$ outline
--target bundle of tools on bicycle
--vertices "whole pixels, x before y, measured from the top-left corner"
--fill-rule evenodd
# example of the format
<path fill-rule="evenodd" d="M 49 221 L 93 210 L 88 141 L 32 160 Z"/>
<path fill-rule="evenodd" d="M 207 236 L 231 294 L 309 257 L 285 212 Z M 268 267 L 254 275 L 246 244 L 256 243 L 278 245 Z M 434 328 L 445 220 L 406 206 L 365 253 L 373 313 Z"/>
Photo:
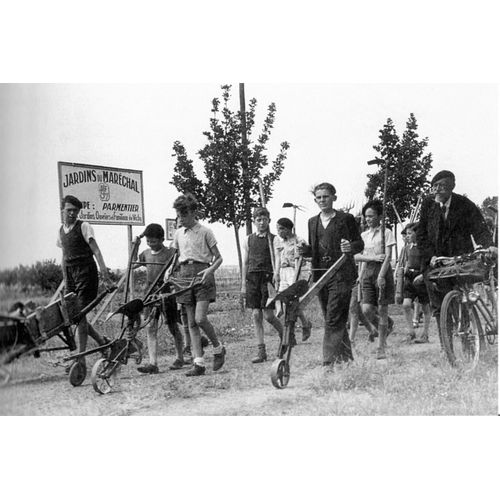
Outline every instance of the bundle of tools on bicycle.
<path fill-rule="evenodd" d="M 432 270 L 428 274 L 428 278 L 432 281 L 437 281 L 451 278 L 470 283 L 480 282 L 488 279 L 491 267 L 495 265 L 497 260 L 496 256 L 486 249 L 478 249 L 471 253 L 453 257 L 441 257 L 437 258 Z"/>

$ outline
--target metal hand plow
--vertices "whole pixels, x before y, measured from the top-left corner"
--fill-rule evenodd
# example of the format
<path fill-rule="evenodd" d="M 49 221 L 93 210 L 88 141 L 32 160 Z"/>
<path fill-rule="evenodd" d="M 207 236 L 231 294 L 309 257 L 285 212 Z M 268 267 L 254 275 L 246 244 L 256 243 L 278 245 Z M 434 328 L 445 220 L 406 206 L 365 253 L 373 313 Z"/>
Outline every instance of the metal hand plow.
<path fill-rule="evenodd" d="M 290 361 L 292 348 L 296 345 L 295 334 L 295 325 L 300 311 L 305 309 L 309 303 L 313 300 L 336 272 L 340 269 L 347 259 L 344 253 L 309 289 L 308 280 L 301 280 L 297 281 L 270 301 L 268 306 L 279 300 L 285 305 L 285 327 L 283 337 L 280 343 L 278 354 L 278 358 L 273 363 L 271 367 L 271 381 L 274 387 L 278 389 L 282 389 L 286 387 L 290 379 Z"/>

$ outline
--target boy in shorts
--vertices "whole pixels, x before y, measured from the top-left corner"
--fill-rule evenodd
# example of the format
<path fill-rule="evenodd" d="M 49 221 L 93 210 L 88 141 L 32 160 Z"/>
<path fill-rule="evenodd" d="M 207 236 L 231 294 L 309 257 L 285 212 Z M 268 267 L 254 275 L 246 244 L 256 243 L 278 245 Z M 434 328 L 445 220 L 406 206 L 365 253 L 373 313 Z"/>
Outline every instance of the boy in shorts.
<path fill-rule="evenodd" d="M 175 249 L 165 247 L 163 243 L 164 239 L 164 231 L 161 225 L 153 223 L 148 225 L 145 229 L 143 233 L 149 248 L 140 253 L 139 257 L 139 261 L 145 263 L 147 276 L 146 285 L 146 289 L 149 289 L 156 280 L 162 269 L 164 264 L 172 260 L 175 254 Z M 171 370 L 178 370 L 184 365 L 183 352 L 184 343 L 183 338 L 178 326 L 179 316 L 176 301 L 173 296 L 163 301 L 162 307 L 165 321 L 174 340 L 177 357 L 170 367 Z M 149 363 L 143 366 L 137 368 L 139 372 L 147 374 L 155 374 L 159 373 L 157 362 L 157 356 L 158 340 L 157 336 L 158 326 L 158 322 L 161 312 L 161 308 L 155 308 L 153 313 L 152 309 L 148 308 L 145 312 L 145 317 L 149 317 L 152 312 L 154 316 L 149 323 L 147 337 Z"/>
<path fill-rule="evenodd" d="M 405 228 L 408 241 L 407 246 L 404 273 L 403 300 L 403 307 L 405 316 L 408 326 L 408 341 L 418 343 L 428 343 L 428 334 L 431 317 L 429 298 L 426 287 L 421 271 L 422 255 L 416 243 L 416 232 L 418 228 L 418 223 L 410 223 Z M 422 309 L 424 317 L 423 330 L 422 335 L 417 339 L 414 328 L 412 305 L 414 307 L 416 298 Z"/>
<path fill-rule="evenodd" d="M 293 229 L 293 222 L 287 218 L 282 218 L 277 221 L 277 228 L 278 236 L 274 238 L 275 264 L 274 282 L 279 292 L 284 291 L 295 282 L 296 268 L 299 257 L 297 248 L 306 242 L 294 234 Z M 300 310 L 299 315 L 302 325 L 302 341 L 308 340 L 311 334 L 311 330 L 312 326 L 305 316 L 304 312 Z"/>
<path fill-rule="evenodd" d="M 371 323 L 377 324 L 378 336 L 377 359 L 385 359 L 386 338 L 388 333 L 388 305 L 394 303 L 395 288 L 393 274 L 391 266 L 391 258 L 392 248 L 395 244 L 395 240 L 391 230 L 385 228 L 385 249 L 382 248 L 381 221 L 383 206 L 381 200 L 372 200 L 365 204 L 362 210 L 368 229 L 361 234 L 364 244 L 363 252 L 355 255 L 355 261 L 363 263 L 361 287 L 362 293 L 362 309 L 363 313 Z M 377 309 L 379 317 L 378 325 L 376 319 Z"/>
<path fill-rule="evenodd" d="M 102 277 L 107 288 L 111 287 L 112 284 L 100 250 L 95 238 L 93 230 L 90 224 L 77 218 L 82 206 L 80 200 L 72 195 L 68 195 L 63 198 L 61 205 L 63 223 L 59 231 L 56 245 L 61 248 L 63 253 L 62 264 L 63 277 L 66 293 L 73 292 L 77 294 L 77 301 L 80 311 L 97 297 L 99 280 L 97 268 L 94 256 L 97 261 Z M 87 339 L 89 334 L 100 346 L 105 344 L 109 341 L 97 333 L 84 316 L 77 326 L 78 352 L 86 351 Z M 86 359 L 82 358 L 79 362 L 84 363 Z"/>
<path fill-rule="evenodd" d="M 192 368 L 187 372 L 186 376 L 197 376 L 204 375 L 206 371 L 201 340 L 200 327 L 212 343 L 214 353 L 213 364 L 213 371 L 217 371 L 224 365 L 226 350 L 217 337 L 214 327 L 207 318 L 209 303 L 215 302 L 216 290 L 214 272 L 222 263 L 222 258 L 218 249 L 216 240 L 212 230 L 200 224 L 196 219 L 198 203 L 195 197 L 189 194 L 179 196 L 174 202 L 173 207 L 176 211 L 180 228 L 176 230 L 172 245 L 179 253 L 179 266 L 176 271 L 176 277 L 190 280 L 195 277 L 201 277 L 201 286 L 177 296 L 177 302 L 183 305 L 186 312 L 194 359 Z"/>
<path fill-rule="evenodd" d="M 253 222 L 257 231 L 247 237 L 243 243 L 242 287 L 240 292 L 245 296 L 247 308 L 252 309 L 252 315 L 257 343 L 257 356 L 252 359 L 252 363 L 261 363 L 267 361 L 267 355 L 264 337 L 263 319 L 273 326 L 281 338 L 283 334 L 283 326 L 274 313 L 274 306 L 267 307 L 268 293 L 268 283 L 272 283 L 273 277 L 273 270 L 271 254 L 275 235 L 271 234 L 269 230 L 270 215 L 268 209 L 261 207 L 256 207 L 253 213 Z"/>

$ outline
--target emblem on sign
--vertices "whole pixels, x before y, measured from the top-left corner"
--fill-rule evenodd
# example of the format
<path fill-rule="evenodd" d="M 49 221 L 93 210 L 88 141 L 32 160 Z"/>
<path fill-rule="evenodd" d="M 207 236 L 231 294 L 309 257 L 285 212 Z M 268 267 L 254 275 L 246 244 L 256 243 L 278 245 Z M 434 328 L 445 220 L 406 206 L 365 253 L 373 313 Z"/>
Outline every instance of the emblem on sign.
<path fill-rule="evenodd" d="M 110 192 L 109 185 L 104 183 L 100 183 L 102 184 L 99 184 L 99 192 L 100 200 L 103 201 L 109 201 L 110 199 Z"/>

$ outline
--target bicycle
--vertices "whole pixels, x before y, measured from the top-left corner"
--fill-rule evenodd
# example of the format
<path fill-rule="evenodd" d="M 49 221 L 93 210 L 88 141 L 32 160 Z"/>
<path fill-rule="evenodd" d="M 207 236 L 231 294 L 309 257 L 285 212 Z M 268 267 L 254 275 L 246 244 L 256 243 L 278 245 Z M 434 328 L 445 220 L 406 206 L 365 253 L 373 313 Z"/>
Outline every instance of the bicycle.
<path fill-rule="evenodd" d="M 455 367 L 470 371 L 476 367 L 479 361 L 480 351 L 485 348 L 486 344 L 495 344 L 498 336 L 497 303 L 497 280 L 495 271 L 497 259 L 489 250 L 479 249 L 471 253 L 455 257 L 438 257 L 434 269 L 429 272 L 429 279 L 438 285 L 441 280 L 452 280 L 453 288 L 445 296 L 441 305 L 440 320 L 440 328 L 443 346 L 448 362 Z"/>

